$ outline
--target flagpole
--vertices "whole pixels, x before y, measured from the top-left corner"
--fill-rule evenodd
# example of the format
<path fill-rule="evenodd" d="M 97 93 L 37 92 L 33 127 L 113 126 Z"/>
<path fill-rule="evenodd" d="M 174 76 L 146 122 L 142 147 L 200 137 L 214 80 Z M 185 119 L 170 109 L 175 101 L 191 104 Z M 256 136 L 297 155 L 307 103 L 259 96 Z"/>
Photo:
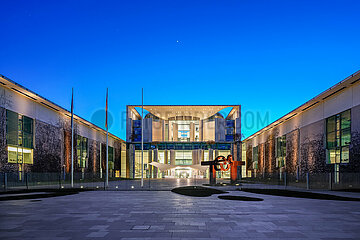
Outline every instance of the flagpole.
<path fill-rule="evenodd" d="M 108 187 L 108 169 L 109 171 L 108 166 L 108 89 L 107 87 L 106 98 L 106 187 Z"/>
<path fill-rule="evenodd" d="M 74 162 L 74 151 L 73 147 L 74 135 L 73 116 L 73 89 L 72 87 L 72 91 L 71 108 L 71 185 L 72 189 L 74 185 L 73 181 L 74 167 L 73 168 Z"/>
<path fill-rule="evenodd" d="M 143 121 L 144 123 L 143 118 L 143 87 L 142 90 L 142 114 L 141 118 L 142 116 L 141 131 L 142 131 L 141 138 L 141 186 L 142 188 L 144 184 L 143 173 L 143 134 L 144 126 Z"/>

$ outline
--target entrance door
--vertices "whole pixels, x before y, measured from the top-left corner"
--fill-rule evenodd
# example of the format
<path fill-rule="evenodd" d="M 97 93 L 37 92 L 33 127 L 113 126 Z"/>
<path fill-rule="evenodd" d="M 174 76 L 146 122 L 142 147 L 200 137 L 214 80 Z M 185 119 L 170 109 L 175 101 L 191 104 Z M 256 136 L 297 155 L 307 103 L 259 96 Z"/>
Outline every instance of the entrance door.
<path fill-rule="evenodd" d="M 191 171 L 190 169 L 182 168 L 178 168 L 176 169 L 175 170 L 175 177 L 178 178 L 190 178 L 191 176 Z"/>

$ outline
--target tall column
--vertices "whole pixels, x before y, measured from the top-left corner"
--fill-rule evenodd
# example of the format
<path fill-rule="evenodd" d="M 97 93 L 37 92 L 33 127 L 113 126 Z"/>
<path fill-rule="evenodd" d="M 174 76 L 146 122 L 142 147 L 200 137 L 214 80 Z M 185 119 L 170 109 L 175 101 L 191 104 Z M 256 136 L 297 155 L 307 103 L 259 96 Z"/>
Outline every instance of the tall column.
<path fill-rule="evenodd" d="M 217 149 L 215 149 L 215 160 L 217 156 L 218 158 L 219 154 L 219 150 Z M 227 157 L 226 155 L 225 157 Z"/>
<path fill-rule="evenodd" d="M 150 149 L 148 151 L 148 164 L 149 174 L 149 178 L 153 178 L 153 171 L 154 167 L 151 165 L 149 164 L 151 163 L 153 158 L 152 157 L 154 151 Z"/>
<path fill-rule="evenodd" d="M 190 124 L 190 141 L 195 141 L 195 125 L 192 121 Z"/>
<path fill-rule="evenodd" d="M 169 156 L 169 152 L 170 151 L 166 150 L 164 152 L 164 164 L 169 164 L 169 159 L 168 154 Z"/>
<path fill-rule="evenodd" d="M 199 162 L 204 161 L 204 150 L 203 149 L 199 149 L 199 161 L 201 161 Z"/>
<path fill-rule="evenodd" d="M 158 149 L 154 149 L 153 154 L 154 152 L 153 161 L 154 162 L 158 162 Z M 157 178 L 158 176 L 158 169 L 157 167 L 153 167 L 153 174 L 154 178 Z"/>
<path fill-rule="evenodd" d="M 203 120 L 200 120 L 199 123 L 199 141 L 203 141 Z"/>
<path fill-rule="evenodd" d="M 170 150 L 170 165 L 175 165 L 175 150 Z"/>
<path fill-rule="evenodd" d="M 173 137 L 172 141 L 178 141 L 178 124 L 174 123 L 173 124 Z"/>
<path fill-rule="evenodd" d="M 199 164 L 198 155 L 198 150 L 192 150 L 192 164 Z"/>
<path fill-rule="evenodd" d="M 135 176 L 135 149 L 134 144 L 130 144 L 129 146 L 129 150 L 128 154 L 129 158 L 129 172 L 130 178 L 134 178 Z"/>
<path fill-rule="evenodd" d="M 214 159 L 213 157 L 214 153 L 213 155 L 214 150 L 213 149 L 209 149 L 209 161 L 213 161 Z"/>

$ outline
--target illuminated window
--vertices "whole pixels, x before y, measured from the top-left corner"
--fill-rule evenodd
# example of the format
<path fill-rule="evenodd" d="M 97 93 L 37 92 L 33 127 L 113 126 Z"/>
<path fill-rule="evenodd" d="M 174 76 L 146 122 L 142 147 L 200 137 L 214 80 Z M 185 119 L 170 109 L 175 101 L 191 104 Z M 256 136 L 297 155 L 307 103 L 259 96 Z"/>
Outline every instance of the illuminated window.
<path fill-rule="evenodd" d="M 87 167 L 88 157 L 88 139 L 85 137 L 79 136 L 78 134 L 77 139 L 77 158 L 78 166 L 81 168 L 83 168 Z"/>
<path fill-rule="evenodd" d="M 34 130 L 33 123 L 33 119 L 9 110 L 6 110 L 6 135 L 8 155 L 8 162 L 11 163 L 24 164 L 22 163 L 29 164 L 33 164 L 33 128 Z"/>
<path fill-rule="evenodd" d="M 351 140 L 351 114 L 350 109 L 339 114 L 330 117 L 326 119 L 326 138 L 327 160 L 327 164 L 344 163 L 349 163 L 349 147 Z"/>
<path fill-rule="evenodd" d="M 235 121 L 233 120 L 226 120 L 225 131 L 225 141 L 228 142 L 232 142 L 234 141 L 235 127 Z"/>
<path fill-rule="evenodd" d="M 253 148 L 252 156 L 253 164 L 253 169 L 258 169 L 258 146 L 254 147 Z"/>
<path fill-rule="evenodd" d="M 192 163 L 192 151 L 181 150 L 177 150 L 175 153 L 175 164 L 178 165 L 191 165 Z"/>
<path fill-rule="evenodd" d="M 108 149 L 108 165 L 110 170 L 114 170 L 114 148 L 109 146 Z"/>
<path fill-rule="evenodd" d="M 136 150 L 135 153 L 135 178 L 140 178 L 141 176 L 141 150 Z M 148 150 L 144 150 L 143 153 L 143 162 L 144 178 L 146 175 L 147 166 L 148 164 L 149 152 Z"/>
<path fill-rule="evenodd" d="M 158 162 L 163 164 L 167 164 L 167 161 L 165 161 L 165 151 L 158 151 Z"/>
<path fill-rule="evenodd" d="M 16 163 L 20 164 L 22 163 L 29 164 L 33 164 L 33 149 L 31 149 L 20 147 L 8 146 L 8 162 L 11 163 Z"/>
<path fill-rule="evenodd" d="M 178 121 L 178 137 L 179 141 L 189 141 L 190 139 L 190 123 L 189 123 L 185 121 Z"/>
<path fill-rule="evenodd" d="M 276 138 L 276 153 L 275 151 L 276 157 L 276 167 L 283 167 L 285 166 L 286 148 L 286 135 Z"/>

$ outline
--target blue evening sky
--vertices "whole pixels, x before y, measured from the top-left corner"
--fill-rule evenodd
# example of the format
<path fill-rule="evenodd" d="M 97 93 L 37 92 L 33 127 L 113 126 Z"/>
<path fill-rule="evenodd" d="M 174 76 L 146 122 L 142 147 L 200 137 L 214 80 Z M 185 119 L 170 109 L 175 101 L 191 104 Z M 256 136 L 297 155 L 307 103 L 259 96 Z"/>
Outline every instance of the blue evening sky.
<path fill-rule="evenodd" d="M 93 114 L 105 107 L 106 87 L 109 87 L 109 109 L 113 117 L 113 123 L 109 131 L 125 139 L 125 105 L 130 104 L 141 104 L 141 87 L 144 87 L 144 104 L 156 105 L 167 104 L 182 105 L 205 104 L 241 104 L 244 117 L 242 129 L 244 135 L 248 136 L 273 121 L 360 69 L 360 1 L 274 0 L 257 1 L 253 0 L 221 1 L 178 0 L 150 1 L 90 1 L 38 1 L 0 0 L 0 27 L 1 31 L 0 46 L 0 73 L 19 83 L 65 108 L 70 109 L 71 87 L 75 88 L 75 113 L 89 120 L 99 121 Z"/>

